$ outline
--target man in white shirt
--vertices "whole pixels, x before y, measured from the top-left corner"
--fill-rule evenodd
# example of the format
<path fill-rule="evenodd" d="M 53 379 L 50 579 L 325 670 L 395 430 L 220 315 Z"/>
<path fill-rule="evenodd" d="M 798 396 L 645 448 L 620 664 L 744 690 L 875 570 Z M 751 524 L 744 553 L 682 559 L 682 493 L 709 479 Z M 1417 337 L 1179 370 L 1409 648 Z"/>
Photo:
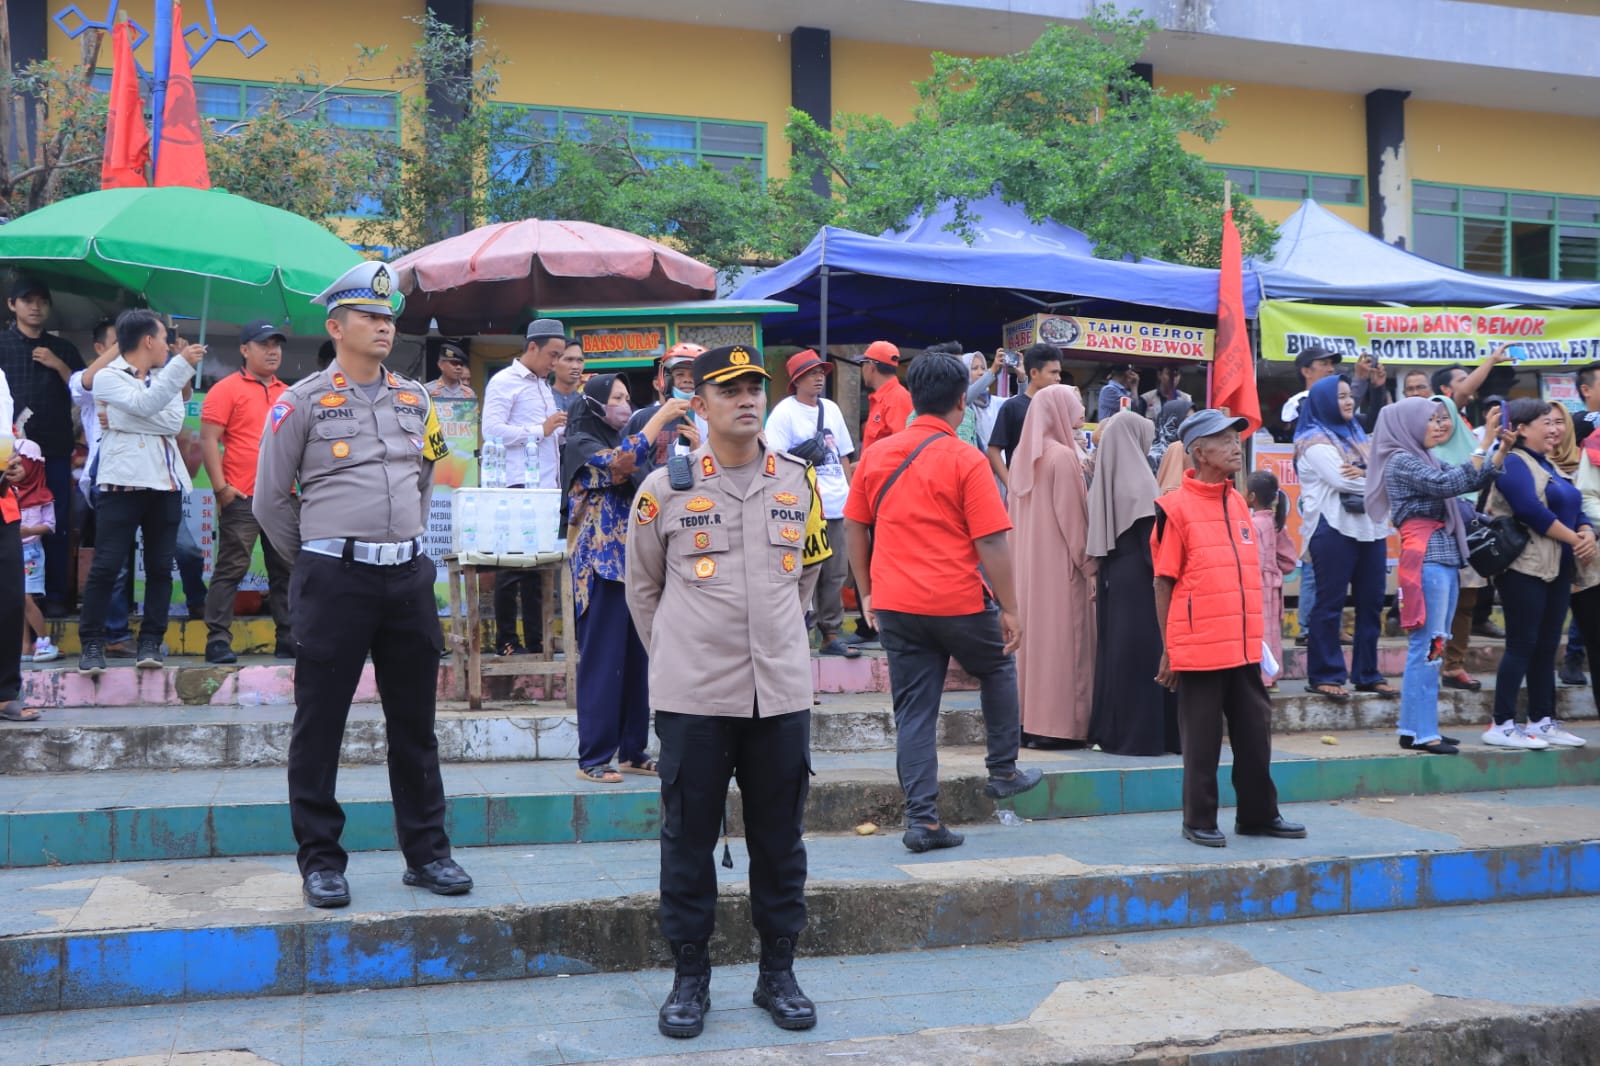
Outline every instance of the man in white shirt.
<path fill-rule="evenodd" d="M 767 441 L 771 447 L 789 452 L 822 436 L 814 457 L 802 455 L 812 461 L 833 556 L 821 563 L 821 574 L 815 590 L 815 622 L 821 639 L 819 654 L 859 658 L 861 637 L 843 635 L 844 612 L 841 594 L 848 571 L 848 555 L 845 550 L 844 509 L 849 490 L 854 445 L 839 407 L 823 395 L 832 365 L 814 351 L 808 349 L 789 358 L 787 366 L 791 395 L 777 403 L 766 422 Z M 804 536 L 804 530 L 795 529 L 795 540 Z M 787 537 L 790 531 L 786 528 L 780 534 Z"/>
<path fill-rule="evenodd" d="M 525 351 L 509 366 L 495 374 L 486 385 L 483 404 L 482 440 L 497 440 L 504 445 L 508 487 L 559 488 L 560 443 L 568 415 L 559 407 L 548 379 L 555 362 L 569 344 L 563 323 L 553 319 L 538 319 L 527 328 Z M 540 589 L 537 572 L 504 570 L 496 574 L 494 601 L 496 624 L 495 651 L 502 656 L 543 649 L 540 625 Z M 516 620 L 519 599 L 526 646 L 518 640 Z M 536 468 L 529 470 L 528 448 L 534 449 Z"/>

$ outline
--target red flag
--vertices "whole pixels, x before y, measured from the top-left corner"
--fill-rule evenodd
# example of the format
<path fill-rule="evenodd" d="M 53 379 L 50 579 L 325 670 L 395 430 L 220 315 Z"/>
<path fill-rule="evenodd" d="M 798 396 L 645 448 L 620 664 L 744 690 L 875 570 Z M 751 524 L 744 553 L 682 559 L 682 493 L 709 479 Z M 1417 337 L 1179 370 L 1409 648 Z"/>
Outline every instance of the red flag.
<path fill-rule="evenodd" d="M 144 121 L 128 26 L 119 22 L 113 29 L 113 70 L 109 96 L 107 127 L 102 166 L 101 188 L 146 187 L 146 169 L 150 159 L 150 137 Z"/>
<path fill-rule="evenodd" d="M 182 18 L 180 4 L 173 3 L 173 24 L 180 28 L 173 43 L 154 186 L 184 186 L 208 190 L 211 185 L 204 147 L 196 96 L 186 46 L 181 35 Z"/>
<path fill-rule="evenodd" d="M 1243 292 L 1241 240 L 1230 210 L 1225 211 L 1218 302 L 1218 321 L 1213 368 L 1211 406 L 1226 407 L 1232 415 L 1243 417 L 1250 421 L 1245 434 L 1253 434 L 1262 424 L 1252 353 L 1249 345 Z"/>

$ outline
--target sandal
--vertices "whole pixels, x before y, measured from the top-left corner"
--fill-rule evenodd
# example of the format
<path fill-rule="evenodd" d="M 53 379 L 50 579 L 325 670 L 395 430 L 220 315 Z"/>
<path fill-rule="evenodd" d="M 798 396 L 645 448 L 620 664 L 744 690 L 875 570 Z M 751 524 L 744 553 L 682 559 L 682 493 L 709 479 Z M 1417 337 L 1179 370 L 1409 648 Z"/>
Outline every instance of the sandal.
<path fill-rule="evenodd" d="M 580 766 L 577 770 L 577 778 L 593 783 L 618 784 L 622 782 L 622 775 L 609 765 L 602 764 L 588 767 Z"/>
<path fill-rule="evenodd" d="M 852 659 L 861 657 L 861 649 L 853 644 L 847 644 L 836 638 L 821 645 L 818 650 L 819 655 L 838 656 Z"/>
<path fill-rule="evenodd" d="M 658 764 L 655 759 L 647 757 L 641 762 L 619 761 L 618 768 L 622 774 L 632 774 L 654 776 L 659 776 Z"/>
<path fill-rule="evenodd" d="M 1312 684 L 1308 683 L 1306 689 L 1309 693 L 1327 698 L 1337 702 L 1344 702 L 1350 700 L 1350 695 L 1341 686 L 1334 684 Z"/>
<path fill-rule="evenodd" d="M 1394 699 L 1399 698 L 1401 694 L 1400 690 L 1384 681 L 1376 683 L 1359 685 L 1355 686 L 1357 692 L 1374 694 L 1386 699 Z"/>
<path fill-rule="evenodd" d="M 16 722 L 31 722 L 39 720 L 42 716 L 42 712 L 32 709 L 24 708 L 19 700 L 12 700 L 0 705 L 0 719 Z"/>

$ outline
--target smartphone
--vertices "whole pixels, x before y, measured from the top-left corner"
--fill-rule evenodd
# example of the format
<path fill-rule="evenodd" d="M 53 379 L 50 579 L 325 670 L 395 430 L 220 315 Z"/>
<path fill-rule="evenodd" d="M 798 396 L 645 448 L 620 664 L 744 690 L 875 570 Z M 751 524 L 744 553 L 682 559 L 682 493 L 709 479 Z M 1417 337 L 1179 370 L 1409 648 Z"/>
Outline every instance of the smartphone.
<path fill-rule="evenodd" d="M 1513 363 L 1521 362 L 1527 358 L 1527 353 L 1525 347 L 1521 345 L 1511 345 L 1507 350 L 1507 354 Z"/>
<path fill-rule="evenodd" d="M 1501 423 L 1504 430 L 1509 431 L 1513 428 L 1509 415 L 1509 402 L 1503 402 L 1501 405 Z"/>
<path fill-rule="evenodd" d="M 1018 355 L 1014 352 L 1002 349 L 1001 351 L 1002 363 L 1006 366 L 1015 369 L 1021 364 Z"/>

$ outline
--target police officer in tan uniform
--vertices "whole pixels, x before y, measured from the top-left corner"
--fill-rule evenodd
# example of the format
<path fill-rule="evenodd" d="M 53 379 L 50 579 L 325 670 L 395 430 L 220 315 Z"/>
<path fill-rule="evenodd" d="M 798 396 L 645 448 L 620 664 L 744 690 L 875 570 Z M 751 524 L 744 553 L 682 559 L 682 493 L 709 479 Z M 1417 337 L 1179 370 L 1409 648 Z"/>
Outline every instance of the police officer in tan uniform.
<path fill-rule="evenodd" d="M 447 452 L 425 388 L 383 368 L 394 338 L 391 273 L 384 263 L 368 262 L 344 274 L 314 301 L 328 307 L 327 329 L 336 348 L 335 362 L 285 391 L 269 412 L 261 446 L 253 511 L 271 545 L 291 561 L 290 612 L 298 656 L 294 675 L 296 708 L 288 759 L 290 809 L 306 903 L 318 908 L 348 905 L 347 856 L 339 841 L 345 819 L 335 794 L 340 751 L 350 704 L 370 652 L 386 721 L 389 769 L 398 841 L 406 862 L 403 883 L 448 896 L 470 892 L 472 880 L 451 857 L 434 724 L 437 671 L 443 639 L 433 592 L 435 565 L 419 548 L 430 505 L 434 463 Z"/>
<path fill-rule="evenodd" d="M 708 422 L 707 440 L 690 456 L 649 473 L 636 498 L 628 535 L 626 581 L 628 606 L 650 656 L 649 685 L 658 738 L 662 804 L 660 918 L 676 962 L 675 984 L 659 1015 L 659 1031 L 674 1038 L 699 1036 L 709 1004 L 710 965 L 707 953 L 717 898 L 714 853 L 732 776 L 738 780 L 750 862 L 751 915 L 761 938 L 760 972 L 752 1000 L 786 1030 L 815 1026 L 816 1008 L 797 985 L 792 969 L 796 939 L 806 923 L 803 817 L 809 782 L 811 663 L 804 613 L 829 546 L 810 468 L 787 453 L 768 450 L 760 439 L 766 408 L 766 373 L 757 349 L 732 346 L 710 351 L 695 358 L 693 410 Z"/>

